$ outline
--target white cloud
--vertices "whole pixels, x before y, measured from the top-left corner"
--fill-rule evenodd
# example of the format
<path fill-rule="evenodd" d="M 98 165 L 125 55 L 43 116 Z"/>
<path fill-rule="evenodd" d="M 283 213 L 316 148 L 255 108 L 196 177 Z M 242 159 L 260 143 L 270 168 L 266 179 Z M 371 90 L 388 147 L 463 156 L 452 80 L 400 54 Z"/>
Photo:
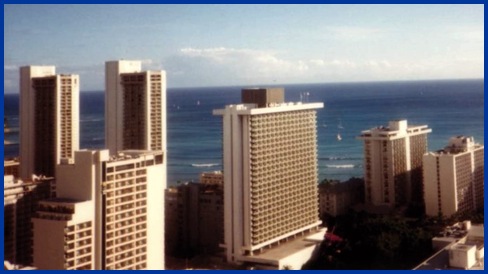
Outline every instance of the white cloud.
<path fill-rule="evenodd" d="M 188 48 L 181 49 L 180 54 L 165 61 L 165 66 L 168 71 L 169 86 L 194 86 L 196 82 L 202 85 L 238 85 L 261 84 L 288 83 L 362 81 L 425 79 L 468 78 L 477 75 L 483 78 L 483 66 L 472 60 L 465 60 L 461 62 L 447 59 L 442 62 L 426 60 L 412 61 L 404 61 L 381 59 L 358 60 L 313 58 L 305 60 L 297 60 L 287 59 L 284 54 L 272 51 L 249 49 L 241 49 L 220 47 L 210 48 Z M 464 70 L 458 67 L 462 63 L 462 67 L 469 69 Z M 478 74 L 472 73 L 479 70 Z"/>

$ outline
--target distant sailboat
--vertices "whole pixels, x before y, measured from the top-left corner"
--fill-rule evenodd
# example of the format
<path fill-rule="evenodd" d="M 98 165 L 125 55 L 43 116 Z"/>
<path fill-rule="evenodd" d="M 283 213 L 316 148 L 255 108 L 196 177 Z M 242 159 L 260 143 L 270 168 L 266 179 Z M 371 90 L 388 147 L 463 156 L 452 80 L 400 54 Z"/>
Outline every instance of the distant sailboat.
<path fill-rule="evenodd" d="M 198 105 L 200 105 L 200 101 L 198 99 L 197 104 Z"/>
<path fill-rule="evenodd" d="M 343 127 L 341 122 L 339 122 L 338 127 L 337 125 L 338 129 L 344 129 L 344 127 Z"/>
<path fill-rule="evenodd" d="M 342 138 L 339 132 L 337 135 L 337 140 L 340 141 L 342 140 Z"/>

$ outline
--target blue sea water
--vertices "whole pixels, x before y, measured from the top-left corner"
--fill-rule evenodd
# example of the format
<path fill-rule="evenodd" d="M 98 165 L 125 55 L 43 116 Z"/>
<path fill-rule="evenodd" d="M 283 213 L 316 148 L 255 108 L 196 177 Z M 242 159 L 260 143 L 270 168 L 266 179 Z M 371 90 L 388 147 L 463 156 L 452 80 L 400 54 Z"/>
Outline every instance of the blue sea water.
<path fill-rule="evenodd" d="M 445 146 L 450 137 L 458 135 L 474 136 L 476 142 L 484 144 L 484 80 L 446 80 L 444 81 L 416 81 L 394 82 L 347 83 L 284 85 L 286 101 L 300 101 L 300 94 L 308 93 L 308 96 L 302 96 L 302 101 L 315 102 L 323 102 L 325 107 L 318 111 L 317 119 L 319 178 L 346 180 L 353 176 L 362 178 L 363 172 L 362 141 L 355 139 L 361 131 L 382 125 L 387 125 L 390 120 L 407 119 L 409 124 L 416 125 L 426 124 L 433 130 L 428 139 L 429 150 L 436 150 Z M 240 87 L 218 87 L 216 88 L 176 88 L 167 90 L 168 152 L 168 184 L 174 184 L 178 181 L 197 181 L 200 172 L 222 169 L 222 125 L 221 116 L 212 116 L 212 110 L 222 108 L 226 105 L 240 103 Z M 104 147 L 104 92 L 82 92 L 80 96 L 80 122 L 81 148 L 95 149 Z M 18 126 L 18 94 L 6 94 L 4 98 L 4 113 L 13 132 L 5 134 L 5 140 L 14 144 L 4 146 L 4 154 L 6 158 L 18 155 L 18 134 L 15 130 Z M 342 138 L 341 142 L 337 138 L 338 133 Z"/>

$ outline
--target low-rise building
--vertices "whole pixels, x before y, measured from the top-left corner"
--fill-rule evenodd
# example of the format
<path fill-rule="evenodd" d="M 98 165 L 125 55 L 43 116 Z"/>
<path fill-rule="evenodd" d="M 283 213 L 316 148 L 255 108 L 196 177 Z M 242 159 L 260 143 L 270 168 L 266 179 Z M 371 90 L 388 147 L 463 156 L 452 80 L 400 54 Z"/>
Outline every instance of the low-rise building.
<path fill-rule="evenodd" d="M 13 175 L 4 176 L 4 259 L 14 265 L 28 266 L 32 264 L 33 260 L 33 238 L 31 218 L 35 214 L 39 201 L 50 198 L 51 196 L 51 187 L 54 183 L 54 178 L 38 177 L 34 176 L 32 181 L 23 181 L 15 179 Z"/>
<path fill-rule="evenodd" d="M 321 219 L 325 215 L 336 216 L 345 214 L 350 207 L 363 201 L 364 193 L 364 183 L 363 179 L 353 178 L 345 182 L 335 182 L 335 181 L 319 184 L 319 206 Z"/>
<path fill-rule="evenodd" d="M 210 172 L 201 174 L 201 183 L 186 183 L 171 187 L 165 190 L 165 212 L 166 226 L 165 231 L 166 237 L 166 254 L 181 257 L 191 257 L 197 254 L 214 254 L 221 250 L 219 246 L 223 241 L 223 203 L 222 172 Z"/>
<path fill-rule="evenodd" d="M 19 178 L 19 162 L 18 158 L 14 158 L 10 159 L 5 159 L 4 162 L 4 176 L 8 175 L 12 175 L 15 178 Z"/>
<path fill-rule="evenodd" d="M 433 246 L 436 253 L 413 269 L 415 270 L 434 270 L 449 269 L 484 270 L 484 224 L 472 225 L 470 221 L 464 221 L 445 228 L 445 229 L 439 236 L 432 239 Z"/>

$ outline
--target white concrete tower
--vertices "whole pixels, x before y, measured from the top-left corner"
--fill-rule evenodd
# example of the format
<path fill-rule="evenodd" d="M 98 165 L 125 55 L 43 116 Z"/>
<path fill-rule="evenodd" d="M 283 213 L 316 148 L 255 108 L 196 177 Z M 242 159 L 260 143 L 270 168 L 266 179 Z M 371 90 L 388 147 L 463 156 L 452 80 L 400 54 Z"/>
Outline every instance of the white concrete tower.
<path fill-rule="evenodd" d="M 465 212 L 474 211 L 484 205 L 484 146 L 479 144 L 475 144 L 473 137 L 458 136 L 450 138 L 448 146 L 443 149 L 425 154 L 423 158 L 424 196 L 426 214 L 430 216 L 436 216 L 440 215 L 448 217 L 457 212 Z"/>
<path fill-rule="evenodd" d="M 229 105 L 224 109 L 214 110 L 212 114 L 223 116 L 224 227 L 224 244 L 227 260 L 233 262 L 260 259 L 252 256 L 268 248 L 304 232 L 315 231 L 321 223 L 319 216 L 317 183 L 318 183 L 316 125 L 316 109 L 323 108 L 323 103 L 284 103 L 284 90 L 280 88 L 268 89 L 243 89 L 242 94 L 243 104 Z"/>
<path fill-rule="evenodd" d="M 61 158 L 72 158 L 74 151 L 79 149 L 79 75 L 55 75 L 55 66 L 29 66 L 20 68 L 20 177 L 25 180 L 31 180 L 32 174 L 54 176 L 55 168 Z"/>
<path fill-rule="evenodd" d="M 357 138 L 364 141 L 364 169 L 365 191 L 365 199 L 366 203 L 378 206 L 383 205 L 392 207 L 397 206 L 404 205 L 411 202 L 422 202 L 422 156 L 427 150 L 427 134 L 432 131 L 427 125 L 417 126 L 408 126 L 406 120 L 390 121 L 388 128 L 383 126 L 360 132 L 362 134 Z"/>
<path fill-rule="evenodd" d="M 57 198 L 41 202 L 36 216 L 33 220 L 34 228 L 34 266 L 40 269 L 93 269 L 104 270 L 121 269 L 164 269 L 164 195 L 165 184 L 160 181 L 163 174 L 163 151 L 123 151 L 117 155 L 109 156 L 108 150 L 94 151 L 76 151 L 74 161 L 64 160 L 57 168 Z"/>

